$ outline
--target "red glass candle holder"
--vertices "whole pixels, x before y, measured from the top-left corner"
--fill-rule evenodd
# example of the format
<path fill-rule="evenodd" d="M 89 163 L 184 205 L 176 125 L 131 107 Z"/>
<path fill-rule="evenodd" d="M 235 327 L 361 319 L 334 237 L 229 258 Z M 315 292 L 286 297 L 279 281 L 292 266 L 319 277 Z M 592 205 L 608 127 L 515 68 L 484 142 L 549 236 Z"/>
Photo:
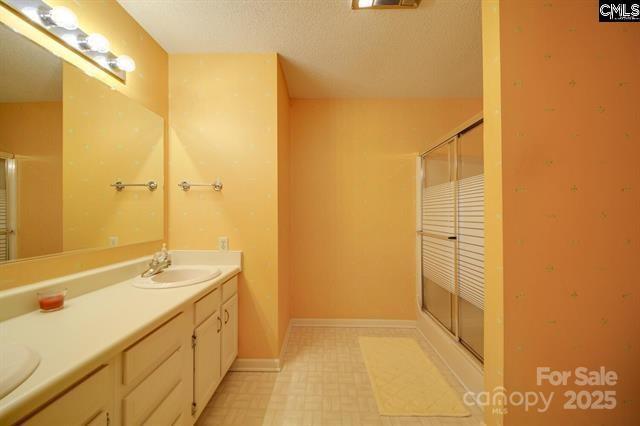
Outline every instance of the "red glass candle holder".
<path fill-rule="evenodd" d="M 64 302 L 67 292 L 67 288 L 59 290 L 50 290 L 37 293 L 40 311 L 45 312 L 50 312 L 59 310 L 64 307 Z"/>

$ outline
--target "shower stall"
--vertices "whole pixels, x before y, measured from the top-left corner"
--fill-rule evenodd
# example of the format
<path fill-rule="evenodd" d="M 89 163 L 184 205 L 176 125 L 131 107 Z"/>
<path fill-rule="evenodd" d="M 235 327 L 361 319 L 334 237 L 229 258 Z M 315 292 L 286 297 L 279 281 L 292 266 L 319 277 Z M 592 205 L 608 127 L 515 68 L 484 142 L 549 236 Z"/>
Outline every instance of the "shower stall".
<path fill-rule="evenodd" d="M 420 297 L 422 310 L 442 326 L 451 337 L 457 341 L 479 360 L 483 361 L 484 275 L 484 194 L 482 118 L 475 118 L 454 134 L 421 155 L 419 193 L 421 202 L 418 208 L 418 238 L 420 273 Z"/>

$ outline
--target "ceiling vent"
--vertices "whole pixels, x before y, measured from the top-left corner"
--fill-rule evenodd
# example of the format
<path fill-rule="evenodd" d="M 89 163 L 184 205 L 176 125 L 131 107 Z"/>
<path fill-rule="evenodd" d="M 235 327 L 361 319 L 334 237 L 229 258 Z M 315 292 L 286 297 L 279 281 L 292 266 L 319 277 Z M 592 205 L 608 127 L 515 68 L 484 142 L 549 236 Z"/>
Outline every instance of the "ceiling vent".
<path fill-rule="evenodd" d="M 414 9 L 418 7 L 421 0 L 352 0 L 352 9 L 356 10 L 365 9 Z"/>

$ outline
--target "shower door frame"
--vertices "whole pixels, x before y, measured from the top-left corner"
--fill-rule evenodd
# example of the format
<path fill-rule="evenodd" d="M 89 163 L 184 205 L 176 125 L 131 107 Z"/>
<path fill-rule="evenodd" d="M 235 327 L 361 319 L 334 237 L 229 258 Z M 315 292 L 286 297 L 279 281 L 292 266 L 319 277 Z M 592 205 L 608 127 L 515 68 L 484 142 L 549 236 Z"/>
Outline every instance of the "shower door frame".
<path fill-rule="evenodd" d="M 483 355 L 478 353 L 460 338 L 459 322 L 458 267 L 458 252 L 459 248 L 458 231 L 458 187 L 457 183 L 459 179 L 459 150 L 460 136 L 479 125 L 483 123 L 483 115 L 479 114 L 463 124 L 447 135 L 440 139 L 438 143 L 417 156 L 417 186 L 416 211 L 417 215 L 416 224 L 416 256 L 418 272 L 417 277 L 417 285 L 418 305 L 421 312 L 425 314 L 431 319 L 444 331 L 479 362 L 483 364 Z M 426 155 L 448 144 L 452 144 L 453 154 L 453 182 L 455 182 L 453 190 L 454 206 L 454 235 L 455 233 L 453 256 L 454 292 L 451 296 L 451 310 L 452 330 L 443 324 L 437 317 L 427 310 L 423 298 L 423 280 L 422 239 L 423 235 L 434 236 L 422 230 L 422 192 L 425 174 L 423 164 Z"/>
<path fill-rule="evenodd" d="M 1 173 L 5 173 L 6 181 L 7 203 L 7 223 L 6 234 L 8 254 L 8 261 L 17 260 L 17 201 L 17 162 L 14 154 L 0 151 L 0 157 L 6 161 L 5 170 L 0 170 Z"/>

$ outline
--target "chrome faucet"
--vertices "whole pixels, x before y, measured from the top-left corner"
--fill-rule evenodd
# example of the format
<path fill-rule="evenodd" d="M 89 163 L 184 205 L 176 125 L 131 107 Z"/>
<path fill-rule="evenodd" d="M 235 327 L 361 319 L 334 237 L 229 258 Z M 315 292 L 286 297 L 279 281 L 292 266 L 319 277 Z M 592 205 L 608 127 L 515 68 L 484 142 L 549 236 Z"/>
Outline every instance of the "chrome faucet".
<path fill-rule="evenodd" d="M 149 268 L 140 275 L 144 278 L 148 278 L 162 272 L 170 266 L 171 266 L 171 258 L 166 248 L 166 244 L 163 244 L 161 251 L 155 253 L 149 265 Z"/>

